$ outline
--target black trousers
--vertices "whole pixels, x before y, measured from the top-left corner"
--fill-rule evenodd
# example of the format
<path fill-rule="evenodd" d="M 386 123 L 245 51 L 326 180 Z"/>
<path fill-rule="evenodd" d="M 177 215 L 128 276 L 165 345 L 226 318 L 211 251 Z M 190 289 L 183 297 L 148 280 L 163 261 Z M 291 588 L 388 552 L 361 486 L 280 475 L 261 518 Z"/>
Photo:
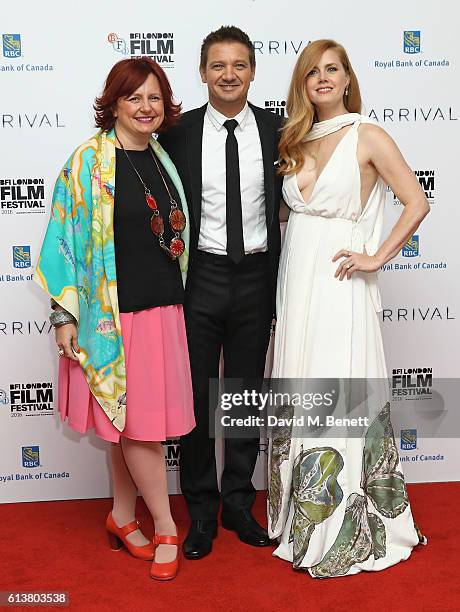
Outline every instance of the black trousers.
<path fill-rule="evenodd" d="M 215 439 L 210 436 L 209 411 L 215 409 L 215 398 L 209 398 L 209 379 L 218 379 L 221 348 L 224 356 L 224 378 L 263 379 L 272 316 L 269 286 L 269 262 L 267 252 L 248 255 L 236 266 L 226 257 L 198 251 L 188 278 L 185 301 L 185 316 L 193 386 L 196 426 L 194 430 L 181 438 L 181 486 L 192 520 L 216 519 L 222 496 L 223 508 L 226 513 L 251 509 L 255 498 L 255 490 L 252 484 L 252 477 L 259 450 L 259 439 L 257 430 L 251 438 L 225 438 L 224 467 L 221 482 L 221 495 L 218 488 L 215 453 Z"/>

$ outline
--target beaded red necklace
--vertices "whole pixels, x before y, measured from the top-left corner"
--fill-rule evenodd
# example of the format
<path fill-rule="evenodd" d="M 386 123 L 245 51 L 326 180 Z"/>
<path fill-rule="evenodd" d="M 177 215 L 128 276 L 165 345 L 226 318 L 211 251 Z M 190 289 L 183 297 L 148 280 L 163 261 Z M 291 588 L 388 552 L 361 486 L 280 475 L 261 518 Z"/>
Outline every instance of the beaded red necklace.
<path fill-rule="evenodd" d="M 174 235 L 167 247 L 164 238 L 164 222 L 163 217 L 160 212 L 155 198 L 151 193 L 135 166 L 117 135 L 115 136 L 125 154 L 128 161 L 143 186 L 146 203 L 153 212 L 150 222 L 150 226 L 154 235 L 158 237 L 159 243 L 162 249 L 174 260 L 181 256 L 185 250 L 185 244 L 181 236 L 186 226 L 186 219 L 184 214 L 173 197 L 170 191 L 155 155 L 149 144 L 148 148 L 167 192 L 171 206 L 169 214 L 169 223 Z"/>

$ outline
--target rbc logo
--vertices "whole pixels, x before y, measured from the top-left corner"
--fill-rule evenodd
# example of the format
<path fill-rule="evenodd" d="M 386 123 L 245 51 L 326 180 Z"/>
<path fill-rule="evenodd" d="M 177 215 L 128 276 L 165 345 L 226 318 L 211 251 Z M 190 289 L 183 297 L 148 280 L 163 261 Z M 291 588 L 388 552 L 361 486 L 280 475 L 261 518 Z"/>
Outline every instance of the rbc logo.
<path fill-rule="evenodd" d="M 403 49 L 404 53 L 412 54 L 416 53 L 420 53 L 420 40 L 421 38 L 420 31 L 404 31 L 403 42 Z"/>
<path fill-rule="evenodd" d="M 22 464 L 24 468 L 34 468 L 40 466 L 39 459 L 39 446 L 27 446 L 22 448 Z"/>
<path fill-rule="evenodd" d="M 16 268 L 20 268 L 22 269 L 31 267 L 31 261 L 30 246 L 13 246 L 13 266 Z"/>
<path fill-rule="evenodd" d="M 9 399 L 6 392 L 2 389 L 0 389 L 0 404 L 4 404 L 5 405 L 9 403 Z"/>
<path fill-rule="evenodd" d="M 413 235 L 407 242 L 404 246 L 402 250 L 402 255 L 405 257 L 414 257 L 419 255 L 419 235 Z"/>
<path fill-rule="evenodd" d="M 406 429 L 401 431 L 401 450 L 416 450 L 417 446 L 417 429 Z"/>
<path fill-rule="evenodd" d="M 127 56 L 128 52 L 128 51 L 125 40 L 121 38 L 115 33 L 109 33 L 107 37 L 108 42 L 111 43 L 112 46 L 114 50 Z"/>
<path fill-rule="evenodd" d="M 3 48 L 3 56 L 10 59 L 15 58 L 21 57 L 21 34 L 2 34 Z"/>

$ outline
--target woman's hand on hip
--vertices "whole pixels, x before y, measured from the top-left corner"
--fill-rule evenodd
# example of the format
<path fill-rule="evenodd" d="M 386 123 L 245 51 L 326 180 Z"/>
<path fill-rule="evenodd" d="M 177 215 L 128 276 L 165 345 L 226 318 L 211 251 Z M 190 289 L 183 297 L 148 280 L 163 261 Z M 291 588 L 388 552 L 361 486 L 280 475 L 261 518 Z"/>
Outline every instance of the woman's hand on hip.
<path fill-rule="evenodd" d="M 342 259 L 337 269 L 334 276 L 340 280 L 343 280 L 346 276 L 349 280 L 354 272 L 375 272 L 380 269 L 381 263 L 375 255 L 370 256 L 365 253 L 359 253 L 343 249 L 334 255 L 332 261 L 335 262 Z"/>
<path fill-rule="evenodd" d="M 56 341 L 58 348 L 64 351 L 63 356 L 67 357 L 75 361 L 79 361 L 76 355 L 80 350 L 77 340 L 78 335 L 77 332 L 77 327 L 72 323 L 67 323 L 56 328 L 55 333 Z"/>

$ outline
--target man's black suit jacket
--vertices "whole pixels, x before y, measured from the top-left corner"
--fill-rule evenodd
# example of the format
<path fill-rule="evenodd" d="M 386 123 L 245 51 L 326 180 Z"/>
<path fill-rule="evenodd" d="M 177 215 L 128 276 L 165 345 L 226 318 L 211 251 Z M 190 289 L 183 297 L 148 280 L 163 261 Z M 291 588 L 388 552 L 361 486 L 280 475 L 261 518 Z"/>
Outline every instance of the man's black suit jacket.
<path fill-rule="evenodd" d="M 202 185 L 202 139 L 204 119 L 207 105 L 184 113 L 178 124 L 160 136 L 159 141 L 170 156 L 177 169 L 183 184 L 190 212 L 190 251 L 189 274 L 192 274 L 199 236 L 201 219 Z M 279 130 L 282 124 L 281 117 L 271 112 L 250 104 L 258 127 L 263 157 L 267 235 L 270 272 L 270 284 L 273 314 L 275 311 L 276 284 L 280 247 L 279 207 L 281 198 L 282 177 L 277 174 L 275 163 L 278 159 Z"/>

